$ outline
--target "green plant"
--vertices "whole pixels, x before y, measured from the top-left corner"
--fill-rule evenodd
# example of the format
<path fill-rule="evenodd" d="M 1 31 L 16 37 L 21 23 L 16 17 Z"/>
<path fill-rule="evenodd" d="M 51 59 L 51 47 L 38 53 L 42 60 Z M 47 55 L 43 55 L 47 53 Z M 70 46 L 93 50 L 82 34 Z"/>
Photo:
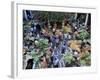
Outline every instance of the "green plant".
<path fill-rule="evenodd" d="M 79 39 L 83 40 L 89 37 L 89 33 L 84 29 L 81 29 L 79 32 L 79 33 L 76 37 Z"/>
<path fill-rule="evenodd" d="M 80 60 L 80 64 L 84 66 L 85 65 L 86 66 L 90 66 L 91 64 L 91 55 L 88 51 L 87 53 L 84 53 L 80 59 L 79 62 Z"/>
<path fill-rule="evenodd" d="M 38 61 L 39 59 L 39 54 L 37 52 L 33 51 L 31 52 L 32 58 L 35 60 L 33 61 Z"/>
<path fill-rule="evenodd" d="M 70 64 L 72 61 L 76 61 L 75 60 L 72 54 L 72 53 L 68 52 L 70 53 L 67 53 L 63 54 L 63 59 Z"/>
<path fill-rule="evenodd" d="M 48 39 L 40 38 L 42 39 L 40 39 L 36 41 L 35 40 L 35 44 L 39 49 L 43 49 L 47 47 L 48 45 Z"/>
<path fill-rule="evenodd" d="M 35 45 L 38 47 L 39 51 L 37 52 L 33 50 L 34 51 L 31 51 L 32 58 L 33 58 L 35 62 L 38 62 L 40 57 L 44 55 L 42 54 L 46 53 L 44 51 L 46 50 L 44 50 L 48 45 L 48 39 L 43 39 L 45 38 L 41 39 L 35 41 Z"/>

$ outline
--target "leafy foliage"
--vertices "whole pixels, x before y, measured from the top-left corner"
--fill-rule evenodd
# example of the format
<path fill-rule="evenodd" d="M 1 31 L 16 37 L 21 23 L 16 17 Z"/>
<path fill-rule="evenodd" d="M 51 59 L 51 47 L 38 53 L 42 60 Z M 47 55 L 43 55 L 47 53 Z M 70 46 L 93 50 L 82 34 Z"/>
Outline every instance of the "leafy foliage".
<path fill-rule="evenodd" d="M 80 59 L 81 60 L 79 60 L 81 65 L 87 65 L 87 66 L 91 64 L 91 55 L 88 51 L 87 53 L 84 53 Z"/>
<path fill-rule="evenodd" d="M 78 33 L 77 38 L 83 40 L 89 37 L 89 33 L 84 29 L 82 29 L 79 31 L 79 35 Z"/>
<path fill-rule="evenodd" d="M 41 21 L 45 21 L 49 20 L 51 23 L 51 21 L 58 22 L 62 22 L 62 21 L 65 17 L 75 15 L 73 13 L 67 14 L 63 12 L 53 12 L 43 11 L 39 12 L 41 11 L 35 11 L 33 12 L 34 16 L 34 19 L 39 19 Z"/>
<path fill-rule="evenodd" d="M 34 61 L 38 61 L 41 56 L 43 56 L 44 52 L 44 50 L 47 46 L 48 44 L 48 40 L 46 39 L 40 39 L 36 41 L 35 40 L 35 44 L 38 48 L 39 46 L 40 51 L 39 52 L 35 52 L 34 49 L 31 53 L 34 60 Z"/>
<path fill-rule="evenodd" d="M 41 49 L 43 49 L 47 47 L 48 45 L 48 39 L 44 39 L 42 38 L 40 39 L 36 41 L 35 40 L 35 45 Z"/>
<path fill-rule="evenodd" d="M 75 60 L 72 54 L 70 53 L 66 53 L 64 54 L 63 55 L 63 59 L 70 64 L 72 61 L 76 61 Z"/>

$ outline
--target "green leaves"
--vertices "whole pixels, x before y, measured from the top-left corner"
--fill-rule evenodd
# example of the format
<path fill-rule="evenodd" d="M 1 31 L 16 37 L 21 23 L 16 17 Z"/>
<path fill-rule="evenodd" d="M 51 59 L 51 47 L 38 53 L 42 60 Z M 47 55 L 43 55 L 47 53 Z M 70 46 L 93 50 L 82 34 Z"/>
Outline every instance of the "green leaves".
<path fill-rule="evenodd" d="M 85 52 L 79 60 L 79 64 L 82 66 L 90 66 L 91 64 L 91 55 L 88 51 L 86 54 Z M 63 60 L 69 64 L 71 64 L 74 60 L 75 62 L 75 59 L 72 54 L 71 52 L 66 52 L 68 53 L 63 54 L 62 59 L 63 57 Z"/>
<path fill-rule="evenodd" d="M 48 45 L 48 39 L 40 38 L 42 39 L 37 40 L 34 42 L 37 47 L 39 48 L 39 52 L 35 52 L 34 49 L 31 53 L 32 55 L 32 59 L 33 57 L 34 61 L 38 61 L 41 56 L 43 56 L 44 52 L 44 50 Z"/>
<path fill-rule="evenodd" d="M 63 55 L 63 59 L 70 64 L 72 61 L 76 61 L 75 60 L 72 54 L 70 53 L 66 53 L 64 54 Z"/>
<path fill-rule="evenodd" d="M 33 50 L 32 52 L 31 50 L 32 58 L 35 60 L 33 61 L 38 61 L 39 59 L 39 54 Z"/>
<path fill-rule="evenodd" d="M 89 37 L 89 33 L 84 29 L 82 29 L 79 31 L 79 35 L 78 33 L 77 38 L 83 40 Z"/>
<path fill-rule="evenodd" d="M 79 60 L 81 65 L 87 65 L 87 66 L 91 64 L 91 55 L 88 51 L 87 53 L 84 53 L 80 59 L 81 60 Z"/>
<path fill-rule="evenodd" d="M 52 22 L 62 22 L 62 19 L 63 21 L 65 17 L 70 17 L 75 15 L 73 13 L 67 14 L 69 13 L 59 12 L 55 12 L 41 11 L 34 11 L 33 13 L 34 15 L 34 19 L 40 18 L 39 19 L 41 22 L 44 21 L 50 20 L 48 21 Z"/>
<path fill-rule="evenodd" d="M 48 45 L 48 39 L 44 39 L 42 38 L 40 39 L 35 41 L 35 44 L 38 48 L 43 49 L 47 47 Z"/>

